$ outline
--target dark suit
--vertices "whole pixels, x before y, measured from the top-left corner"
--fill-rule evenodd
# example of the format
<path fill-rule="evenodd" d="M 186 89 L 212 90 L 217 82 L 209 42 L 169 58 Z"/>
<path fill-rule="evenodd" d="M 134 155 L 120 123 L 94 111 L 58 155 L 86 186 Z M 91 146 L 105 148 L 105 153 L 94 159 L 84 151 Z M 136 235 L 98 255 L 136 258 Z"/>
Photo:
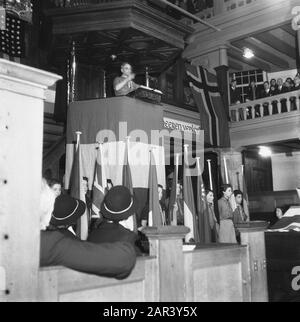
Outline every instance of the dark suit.
<path fill-rule="evenodd" d="M 141 254 L 139 250 L 136 246 L 138 239 L 138 235 L 131 231 L 125 228 L 117 222 L 110 222 L 104 221 L 95 229 L 89 234 L 88 241 L 94 243 L 98 244 L 107 243 L 114 243 L 120 241 L 131 243 L 135 248 L 137 254 Z"/>
<path fill-rule="evenodd" d="M 118 279 L 126 278 L 131 272 L 134 267 L 136 260 L 136 255 L 133 246 L 127 242 L 107 243 L 99 245 L 88 242 L 84 242 L 71 235 L 66 231 L 53 230 L 55 231 L 41 231 L 40 264 L 42 266 L 64 266 L 84 273 L 88 273 L 108 277 L 114 277 Z"/>
<path fill-rule="evenodd" d="M 113 243 L 119 241 L 125 241 L 134 244 L 137 238 L 137 235 L 131 231 L 123 227 L 123 226 L 116 222 L 112 223 L 105 221 L 99 225 L 98 228 L 93 230 L 90 234 L 88 238 L 89 243 L 90 242 L 97 243 Z"/>
<path fill-rule="evenodd" d="M 239 102 L 243 102 L 242 101 L 241 91 L 239 87 L 238 89 L 237 87 L 233 89 L 234 88 L 230 87 L 230 101 L 232 105 L 237 104 L 238 100 Z"/>

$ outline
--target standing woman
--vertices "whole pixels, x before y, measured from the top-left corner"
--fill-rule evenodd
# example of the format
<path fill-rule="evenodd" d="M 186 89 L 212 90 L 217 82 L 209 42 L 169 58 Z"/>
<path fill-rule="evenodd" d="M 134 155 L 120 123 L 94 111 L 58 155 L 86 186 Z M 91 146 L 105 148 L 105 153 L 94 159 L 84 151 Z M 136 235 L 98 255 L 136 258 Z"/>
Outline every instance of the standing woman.
<path fill-rule="evenodd" d="M 235 231 L 233 221 L 233 211 L 230 204 L 230 199 L 233 193 L 233 190 L 231 185 L 223 185 L 221 189 L 222 197 L 218 202 L 219 213 L 220 217 L 220 223 L 219 242 L 222 243 L 237 243 Z"/>
<path fill-rule="evenodd" d="M 219 240 L 219 227 L 220 229 L 216 216 L 215 217 L 214 204 L 214 194 L 212 190 L 207 190 L 206 193 L 206 198 L 208 206 L 208 211 L 209 221 L 211 232 L 211 242 L 216 242 L 216 244 Z"/>

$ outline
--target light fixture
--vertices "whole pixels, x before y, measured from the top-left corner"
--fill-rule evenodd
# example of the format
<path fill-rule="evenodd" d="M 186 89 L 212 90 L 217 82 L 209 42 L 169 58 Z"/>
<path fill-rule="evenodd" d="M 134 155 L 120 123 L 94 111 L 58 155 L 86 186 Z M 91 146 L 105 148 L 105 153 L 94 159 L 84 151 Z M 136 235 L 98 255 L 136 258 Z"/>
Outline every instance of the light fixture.
<path fill-rule="evenodd" d="M 271 148 L 264 146 L 260 146 L 259 149 L 259 155 L 265 158 L 271 157 L 272 156 L 272 152 Z"/>
<path fill-rule="evenodd" d="M 255 56 L 253 51 L 252 50 L 248 48 L 244 48 L 243 58 L 244 56 L 246 59 L 250 59 L 254 57 Z"/>

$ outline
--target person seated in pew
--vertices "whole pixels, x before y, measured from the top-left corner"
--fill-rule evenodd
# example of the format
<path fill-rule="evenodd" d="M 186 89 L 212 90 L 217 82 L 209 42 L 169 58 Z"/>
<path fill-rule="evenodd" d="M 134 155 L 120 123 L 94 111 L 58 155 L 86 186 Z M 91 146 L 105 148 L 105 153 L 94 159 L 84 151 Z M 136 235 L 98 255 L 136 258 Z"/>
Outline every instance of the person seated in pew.
<path fill-rule="evenodd" d="M 107 193 L 101 206 L 100 212 L 104 219 L 88 236 L 88 241 L 99 244 L 106 243 L 113 243 L 121 240 L 129 242 L 135 249 L 137 254 L 141 253 L 136 245 L 138 241 L 138 234 L 135 233 L 124 227 L 121 222 L 125 221 L 135 213 L 137 209 L 137 201 L 128 188 L 123 186 L 116 186 L 107 192 Z"/>
<path fill-rule="evenodd" d="M 48 182 L 48 184 L 53 191 L 56 197 L 59 197 L 62 193 L 62 185 L 60 181 L 56 179 L 50 179 Z"/>
<path fill-rule="evenodd" d="M 135 75 L 132 71 L 132 66 L 128 63 L 126 62 L 121 65 L 121 69 L 122 75 L 119 77 L 115 77 L 113 85 L 116 97 L 117 96 L 125 96 L 134 91 L 138 89 L 141 86 L 132 81 L 135 79 Z"/>
<path fill-rule="evenodd" d="M 67 228 L 71 226 L 84 214 L 86 207 L 84 202 L 74 199 L 67 195 L 59 196 L 55 201 L 55 196 L 47 184 L 43 180 L 40 201 L 40 226 L 41 230 L 40 259 L 40 267 L 53 266 L 62 266 L 84 273 L 92 274 L 105 277 L 111 277 L 119 279 L 123 279 L 129 276 L 135 265 L 136 259 L 136 255 L 132 244 L 120 238 L 120 241 L 115 243 L 105 243 L 100 245 L 80 240 L 71 232 Z"/>

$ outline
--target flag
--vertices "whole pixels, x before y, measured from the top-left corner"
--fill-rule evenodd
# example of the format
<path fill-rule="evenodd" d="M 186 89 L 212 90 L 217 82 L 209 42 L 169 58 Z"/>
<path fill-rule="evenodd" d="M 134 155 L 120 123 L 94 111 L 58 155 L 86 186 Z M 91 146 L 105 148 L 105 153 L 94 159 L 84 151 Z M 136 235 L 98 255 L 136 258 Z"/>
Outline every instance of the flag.
<path fill-rule="evenodd" d="M 123 168 L 122 181 L 122 185 L 126 187 L 130 190 L 132 195 L 134 194 L 133 187 L 131 171 L 129 161 L 129 140 L 127 140 L 125 147 L 125 152 Z M 137 233 L 137 223 L 136 214 L 133 214 L 133 216 L 129 217 L 127 221 L 128 221 L 126 228 L 131 228 L 129 229 Z"/>
<path fill-rule="evenodd" d="M 230 141 L 228 119 L 217 83 L 217 77 L 200 66 L 196 67 L 189 64 L 186 66 L 189 84 L 192 90 L 193 95 L 200 114 L 200 120 L 201 126 L 205 133 L 205 142 L 215 147 L 230 147 Z"/>
<path fill-rule="evenodd" d="M 174 215 L 174 208 L 176 203 L 177 197 L 177 192 L 178 178 L 178 174 L 179 156 L 178 153 L 175 157 L 175 169 L 174 169 L 172 185 L 169 201 L 169 208 L 168 210 L 170 222 L 172 226 L 177 226 L 177 217 L 175 213 Z"/>
<path fill-rule="evenodd" d="M 200 243 L 204 244 L 208 244 L 212 242 L 211 230 L 209 220 L 209 212 L 207 203 L 206 198 L 205 188 L 203 183 L 202 174 L 200 163 L 200 159 L 198 157 L 197 159 L 197 167 L 198 171 L 197 184 L 197 205 L 198 223 L 199 235 Z"/>
<path fill-rule="evenodd" d="M 70 196 L 74 198 L 79 199 L 86 203 L 82 182 L 81 156 L 80 139 L 79 139 L 76 147 L 70 179 L 69 190 L 70 188 Z M 88 211 L 87 208 L 85 213 L 77 222 L 76 230 L 76 234 L 81 240 L 86 240 L 88 236 L 88 226 L 89 226 L 88 222 L 89 220 Z"/>
<path fill-rule="evenodd" d="M 243 194 L 243 207 L 244 211 L 248 218 L 249 221 L 250 219 L 249 203 L 249 199 L 247 190 L 247 186 L 245 174 L 245 167 L 246 166 L 242 165 L 242 174 L 243 186 L 242 190 Z"/>
<path fill-rule="evenodd" d="M 151 149 L 150 154 L 150 158 L 149 179 L 149 209 L 148 222 L 148 226 L 153 227 L 158 227 L 163 226 L 163 222 L 162 220 L 159 202 L 158 191 L 158 184 L 157 175 L 156 164 L 153 152 Z"/>
<path fill-rule="evenodd" d="M 190 228 L 190 232 L 186 236 L 185 240 L 187 243 L 192 242 L 199 242 L 199 235 L 197 227 L 196 211 L 195 206 L 193 189 L 190 171 L 188 163 L 188 154 L 187 147 L 185 147 L 184 164 L 183 188 L 184 208 L 184 225 L 189 228 Z"/>
<path fill-rule="evenodd" d="M 107 180 L 104 169 L 103 152 L 103 145 L 101 144 L 100 143 L 97 155 L 95 170 L 95 177 L 93 187 L 92 213 L 92 217 L 95 218 L 100 218 L 100 213 L 101 205 L 104 199 L 105 193 L 105 188 L 107 184 Z"/>
<path fill-rule="evenodd" d="M 0 34 L 0 52 L 7 54 L 13 57 L 25 57 L 25 22 L 18 18 L 7 13 L 6 14 L 6 18 L 5 15 L 0 19 L 1 23 Z M 5 29 L 4 26 L 4 18 L 5 20 Z"/>

